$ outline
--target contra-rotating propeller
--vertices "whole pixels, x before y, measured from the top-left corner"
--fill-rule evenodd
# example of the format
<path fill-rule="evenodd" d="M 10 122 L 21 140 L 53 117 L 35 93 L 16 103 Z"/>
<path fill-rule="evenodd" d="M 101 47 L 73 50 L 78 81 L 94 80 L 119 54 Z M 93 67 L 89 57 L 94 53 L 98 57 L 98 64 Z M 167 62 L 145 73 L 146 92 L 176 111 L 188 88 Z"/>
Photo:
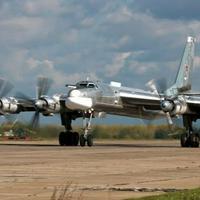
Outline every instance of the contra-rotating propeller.
<path fill-rule="evenodd" d="M 37 128 L 39 124 L 40 114 L 41 108 L 42 110 L 43 102 L 45 101 L 41 100 L 42 97 L 47 95 L 49 91 L 52 84 L 52 80 L 46 77 L 38 77 L 36 89 L 36 93 L 35 108 L 36 110 L 32 118 L 31 123 L 31 124 L 33 128 Z"/>
<path fill-rule="evenodd" d="M 164 113 L 165 113 L 167 121 L 170 127 L 171 126 L 173 125 L 172 117 L 171 119 L 170 111 L 173 110 L 174 104 L 174 100 L 176 97 L 177 96 L 170 97 L 166 95 L 167 87 L 167 82 L 165 78 L 161 79 L 159 79 L 155 81 L 156 80 L 152 80 L 147 83 L 147 86 L 155 93 L 159 96 L 160 100 L 160 106 Z"/>
<path fill-rule="evenodd" d="M 10 82 L 2 78 L 0 78 L 0 98 L 5 97 L 14 87 Z"/>
<path fill-rule="evenodd" d="M 44 104 L 47 102 L 44 102 L 44 98 L 42 97 L 46 97 L 50 88 L 52 84 L 52 80 L 46 77 L 38 77 L 37 81 L 36 90 L 36 95 L 35 99 L 31 98 L 28 96 L 20 92 L 19 91 L 16 95 L 17 98 L 21 100 L 24 105 L 33 107 L 35 108 L 35 112 L 31 120 L 31 122 L 30 124 L 32 128 L 37 128 L 39 124 L 40 114 L 44 109 Z"/>
<path fill-rule="evenodd" d="M 9 107 L 8 105 L 10 102 L 12 100 L 6 97 L 9 92 L 14 88 L 14 85 L 10 82 L 7 80 L 3 78 L 0 78 L 0 112 L 2 115 L 6 120 L 7 121 L 15 121 L 13 120 L 17 117 L 12 114 L 11 116 L 9 113 L 9 108 L 7 111 L 7 106 Z M 10 106 L 10 110 L 11 108 L 13 106 Z M 6 107 L 5 105 L 6 102 Z"/>

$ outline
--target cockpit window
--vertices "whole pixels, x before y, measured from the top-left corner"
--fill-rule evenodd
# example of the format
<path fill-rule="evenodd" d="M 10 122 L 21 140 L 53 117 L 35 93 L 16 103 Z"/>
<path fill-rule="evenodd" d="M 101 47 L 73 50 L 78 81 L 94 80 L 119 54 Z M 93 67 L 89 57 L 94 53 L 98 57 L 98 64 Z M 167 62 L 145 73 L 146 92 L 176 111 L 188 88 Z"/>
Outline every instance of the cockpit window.
<path fill-rule="evenodd" d="M 87 84 L 83 83 L 81 83 L 77 86 L 80 88 L 87 88 Z"/>
<path fill-rule="evenodd" d="M 95 88 L 95 84 L 93 83 L 89 83 L 88 86 L 88 88 Z"/>
<path fill-rule="evenodd" d="M 76 85 L 77 88 L 97 88 L 96 84 L 92 82 L 84 81 L 80 82 L 79 81 Z"/>

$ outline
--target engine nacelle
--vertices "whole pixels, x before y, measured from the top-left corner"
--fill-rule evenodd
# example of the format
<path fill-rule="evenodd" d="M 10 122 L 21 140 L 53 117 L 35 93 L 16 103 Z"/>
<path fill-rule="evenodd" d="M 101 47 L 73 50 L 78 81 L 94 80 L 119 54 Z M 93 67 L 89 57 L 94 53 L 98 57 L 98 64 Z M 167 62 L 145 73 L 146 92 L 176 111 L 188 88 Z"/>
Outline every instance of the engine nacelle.
<path fill-rule="evenodd" d="M 180 98 L 176 100 L 175 99 L 174 104 L 175 106 L 173 111 L 172 112 L 173 115 L 178 115 L 186 113 L 186 112 L 188 109 L 188 107 L 186 101 L 182 98 Z"/>
<path fill-rule="evenodd" d="M 179 96 L 180 97 L 174 100 L 163 100 L 161 103 L 161 108 L 164 112 L 168 112 L 172 115 L 178 115 L 186 113 L 187 109 L 188 109 L 187 104 L 184 98 Z"/>
<path fill-rule="evenodd" d="M 56 113 L 60 112 L 60 104 L 59 100 L 53 97 L 49 97 L 45 96 L 46 97 L 41 97 L 40 99 L 36 100 L 35 105 L 38 109 L 43 110 L 44 114 L 48 114 L 50 115 L 52 113 Z"/>
<path fill-rule="evenodd" d="M 15 98 L 9 97 L 11 98 L 1 98 L 0 101 L 0 110 L 4 113 L 17 113 L 19 112 L 19 108 L 17 104 L 17 100 Z"/>

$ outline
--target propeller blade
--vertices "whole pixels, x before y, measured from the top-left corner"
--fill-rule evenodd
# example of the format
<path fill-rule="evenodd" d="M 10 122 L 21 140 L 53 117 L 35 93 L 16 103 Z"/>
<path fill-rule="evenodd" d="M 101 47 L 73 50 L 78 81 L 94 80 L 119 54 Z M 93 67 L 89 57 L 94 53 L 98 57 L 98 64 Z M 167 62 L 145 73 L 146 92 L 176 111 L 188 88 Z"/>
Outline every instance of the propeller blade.
<path fill-rule="evenodd" d="M 34 107 L 35 109 L 35 100 L 31 98 L 23 93 L 19 92 L 17 92 L 15 96 L 15 97 L 22 106 L 29 107 Z"/>
<path fill-rule="evenodd" d="M 150 80 L 150 81 L 146 83 L 146 87 L 148 87 L 153 93 L 154 91 L 154 93 L 159 95 L 158 92 L 156 84 L 154 79 Z"/>
<path fill-rule="evenodd" d="M 2 90 L 3 86 L 3 85 L 5 81 L 4 79 L 0 78 L 0 90 Z"/>
<path fill-rule="evenodd" d="M 169 112 L 166 112 L 166 115 L 167 121 L 170 127 L 171 126 L 173 125 L 173 122 Z"/>
<path fill-rule="evenodd" d="M 3 116 L 6 120 L 8 122 L 15 122 L 16 121 L 18 116 L 15 114 L 10 115 L 12 114 L 4 114 Z"/>
<path fill-rule="evenodd" d="M 39 121 L 40 115 L 39 111 L 36 111 L 33 116 L 31 123 L 31 127 L 34 129 L 38 128 L 39 124 Z"/>
<path fill-rule="evenodd" d="M 3 97 L 7 95 L 13 88 L 14 87 L 10 82 L 3 79 L 0 79 L 0 97 Z"/>
<path fill-rule="evenodd" d="M 29 101 L 30 99 L 31 101 L 31 98 L 23 93 L 21 92 L 17 92 L 15 95 L 16 98 Z"/>
<path fill-rule="evenodd" d="M 148 112 L 148 116 L 146 115 L 147 113 L 144 113 L 146 112 L 144 108 L 143 107 L 144 112 L 143 113 L 141 108 L 139 111 L 140 117 L 140 118 L 145 125 L 148 126 L 152 125 L 153 122 L 157 119 L 161 119 L 165 118 L 165 114 L 163 112 L 159 111 L 160 112 L 154 111 L 151 112 L 153 113 L 149 113 Z"/>
<path fill-rule="evenodd" d="M 17 99 L 25 101 L 25 102 L 33 104 L 35 101 L 30 97 L 21 92 L 17 92 L 15 95 L 15 96 Z"/>
<path fill-rule="evenodd" d="M 183 121 L 181 116 L 177 116 L 176 118 L 173 118 L 173 123 L 175 126 L 180 128 L 181 126 L 182 128 Z"/>
<path fill-rule="evenodd" d="M 36 110 L 32 118 L 31 123 L 31 127 L 34 129 L 38 128 L 39 124 L 40 114 L 40 110 L 37 105 L 36 105 L 39 99 L 43 96 L 47 95 L 48 92 L 53 82 L 52 80 L 46 77 L 38 77 L 37 82 L 36 100 L 31 99 L 27 96 L 22 93 L 18 93 L 18 97 L 20 97 L 26 101 L 30 103 L 34 106 Z"/>
<path fill-rule="evenodd" d="M 35 98 L 39 98 L 44 95 L 48 95 L 47 94 L 52 84 L 52 80 L 46 77 L 39 77 L 37 83 L 37 97 Z"/>
<path fill-rule="evenodd" d="M 143 113 L 141 109 L 139 109 L 140 119 L 145 126 L 147 126 L 151 125 L 151 123 L 153 120 L 144 119 L 146 118 L 143 116 Z"/>
<path fill-rule="evenodd" d="M 155 80 L 153 79 L 149 81 L 146 85 L 149 89 L 150 88 L 151 91 L 159 95 L 159 97 L 161 93 L 162 95 L 167 89 L 167 82 L 165 78 L 163 78 L 161 79 Z"/>
<path fill-rule="evenodd" d="M 163 79 L 158 79 L 156 82 L 156 87 L 158 92 L 160 93 L 164 93 L 167 89 L 167 82 L 165 78 L 161 78 Z"/>

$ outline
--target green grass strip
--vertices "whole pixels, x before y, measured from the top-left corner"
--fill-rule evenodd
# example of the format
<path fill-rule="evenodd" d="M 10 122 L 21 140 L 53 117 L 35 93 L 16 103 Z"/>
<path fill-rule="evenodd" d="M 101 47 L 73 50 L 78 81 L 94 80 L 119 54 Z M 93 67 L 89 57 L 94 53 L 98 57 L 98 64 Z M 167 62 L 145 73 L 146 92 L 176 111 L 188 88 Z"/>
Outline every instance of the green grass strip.
<path fill-rule="evenodd" d="M 126 200 L 200 200 L 200 188 L 198 188 L 199 189 L 186 190 L 175 192 L 166 193 L 166 194 L 152 196 L 139 198 L 131 198 Z"/>

